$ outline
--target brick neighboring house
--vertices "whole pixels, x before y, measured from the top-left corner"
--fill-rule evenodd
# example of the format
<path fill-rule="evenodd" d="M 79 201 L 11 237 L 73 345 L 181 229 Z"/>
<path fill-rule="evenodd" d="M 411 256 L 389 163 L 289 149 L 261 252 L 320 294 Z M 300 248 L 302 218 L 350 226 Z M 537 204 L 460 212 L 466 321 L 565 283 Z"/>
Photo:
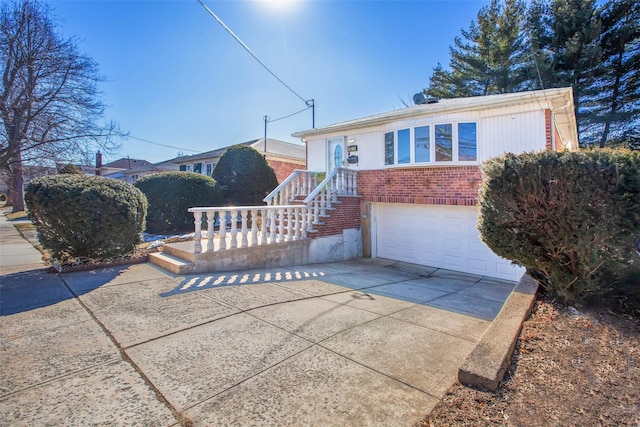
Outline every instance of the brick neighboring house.
<path fill-rule="evenodd" d="M 304 169 L 306 165 L 306 151 L 303 145 L 295 144 L 273 139 L 267 138 L 266 143 L 264 138 L 245 142 L 237 145 L 252 147 L 264 155 L 274 171 L 279 183 L 285 179 L 296 169 Z M 213 169 L 221 157 L 231 146 L 225 147 L 195 155 L 182 157 L 172 160 L 179 166 L 179 170 L 197 172 L 211 177 Z"/>
<path fill-rule="evenodd" d="M 332 232 L 361 225 L 363 256 L 385 258 L 509 280 L 518 280 L 524 270 L 497 256 L 480 240 L 477 228 L 477 211 L 478 192 L 481 182 L 480 164 L 487 159 L 509 152 L 516 153 L 545 150 L 575 150 L 578 146 L 577 129 L 571 88 L 545 90 L 465 98 L 447 99 L 294 133 L 306 143 L 309 171 L 329 173 L 337 167 L 357 171 L 357 193 L 362 200 L 359 206 L 349 204 L 348 212 L 326 221 Z"/>

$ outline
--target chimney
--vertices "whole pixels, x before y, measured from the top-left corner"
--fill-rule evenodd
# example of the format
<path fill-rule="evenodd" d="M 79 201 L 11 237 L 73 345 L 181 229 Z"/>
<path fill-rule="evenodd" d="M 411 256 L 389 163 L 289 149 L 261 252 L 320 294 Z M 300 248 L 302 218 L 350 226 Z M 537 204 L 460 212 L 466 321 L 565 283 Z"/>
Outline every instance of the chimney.
<path fill-rule="evenodd" d="M 102 161 L 102 154 L 99 150 L 96 154 L 96 175 L 101 175 Z"/>

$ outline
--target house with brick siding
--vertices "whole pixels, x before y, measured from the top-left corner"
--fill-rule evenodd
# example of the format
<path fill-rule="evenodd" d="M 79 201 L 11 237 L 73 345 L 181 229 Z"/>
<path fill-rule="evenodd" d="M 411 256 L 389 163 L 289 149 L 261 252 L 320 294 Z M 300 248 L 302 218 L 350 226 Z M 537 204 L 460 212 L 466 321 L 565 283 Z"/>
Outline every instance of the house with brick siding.
<path fill-rule="evenodd" d="M 325 220 L 316 228 L 314 237 L 339 233 L 341 229 L 361 229 L 361 253 L 366 257 L 378 257 L 509 280 L 518 280 L 525 270 L 497 256 L 481 241 L 477 228 L 477 213 L 478 192 L 482 179 L 480 166 L 483 161 L 508 152 L 515 153 L 544 150 L 574 150 L 579 148 L 572 91 L 569 87 L 544 90 L 465 98 L 445 99 L 294 133 L 305 143 L 307 152 L 307 169 L 311 172 L 329 174 L 338 168 L 356 175 L 357 196 L 339 196 Z"/>
<path fill-rule="evenodd" d="M 304 145 L 290 143 L 274 139 L 266 138 L 262 138 L 237 144 L 241 146 L 249 146 L 255 149 L 265 156 L 268 162 L 273 169 L 279 182 L 281 182 L 291 174 L 296 169 L 304 169 L 306 165 L 306 154 Z M 173 160 L 176 163 L 179 170 L 195 172 L 211 176 L 213 169 L 221 157 L 231 146 L 225 147 L 190 156 L 183 156 Z"/>

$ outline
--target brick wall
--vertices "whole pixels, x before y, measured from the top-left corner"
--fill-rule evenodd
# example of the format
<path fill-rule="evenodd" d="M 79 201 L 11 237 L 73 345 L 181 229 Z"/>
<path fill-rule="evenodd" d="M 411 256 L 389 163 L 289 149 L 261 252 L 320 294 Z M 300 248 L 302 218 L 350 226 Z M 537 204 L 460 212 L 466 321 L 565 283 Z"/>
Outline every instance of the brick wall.
<path fill-rule="evenodd" d="M 556 126 L 554 125 L 553 127 L 554 131 L 555 143 L 556 147 L 556 151 L 563 151 L 565 148 L 561 142 L 561 140 L 560 135 Z"/>
<path fill-rule="evenodd" d="M 547 150 L 552 150 L 553 148 L 552 132 L 551 111 L 550 109 L 545 109 L 544 114 L 545 112 L 545 146 Z"/>
<path fill-rule="evenodd" d="M 450 167 L 433 167 L 393 169 L 360 171 L 358 175 L 358 192 L 364 202 L 402 203 L 473 206 L 477 204 L 478 192 L 482 178 L 479 166 L 452 166 Z"/>
<path fill-rule="evenodd" d="M 342 234 L 343 229 L 349 229 L 356 228 L 361 226 L 361 197 L 355 196 L 338 196 L 339 203 L 332 206 L 336 209 L 328 211 L 330 218 L 320 218 L 324 225 L 313 225 L 317 232 L 308 234 L 310 238 L 315 238 L 333 235 Z"/>
<path fill-rule="evenodd" d="M 273 169 L 276 175 L 278 182 L 279 183 L 283 182 L 295 169 L 304 169 L 304 165 L 288 162 L 270 159 L 268 162 Z"/>

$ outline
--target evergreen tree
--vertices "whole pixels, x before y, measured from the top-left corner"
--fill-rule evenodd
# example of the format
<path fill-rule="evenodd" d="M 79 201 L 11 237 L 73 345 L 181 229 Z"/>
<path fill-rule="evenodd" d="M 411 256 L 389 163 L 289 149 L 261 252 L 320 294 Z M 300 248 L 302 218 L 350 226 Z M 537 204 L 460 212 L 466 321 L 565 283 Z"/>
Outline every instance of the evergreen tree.
<path fill-rule="evenodd" d="M 214 169 L 212 175 L 223 192 L 226 205 L 245 206 L 255 206 L 262 205 L 264 197 L 278 186 L 276 175 L 264 156 L 251 147 L 241 146 L 236 146 L 228 149 L 219 160 Z"/>
<path fill-rule="evenodd" d="M 604 5 L 602 13 L 602 37 L 600 43 L 602 50 L 602 69 L 595 86 L 598 95 L 594 99 L 597 106 L 594 110 L 593 121 L 600 125 L 597 144 L 603 148 L 609 140 L 611 145 L 625 142 L 632 147 L 640 143 L 640 135 L 638 129 L 640 125 L 640 3 L 634 0 L 610 0 Z"/>
<path fill-rule="evenodd" d="M 549 49 L 552 53 L 553 69 L 552 80 L 546 87 L 572 87 L 578 128 L 578 138 L 583 145 L 587 136 L 593 132 L 593 111 L 595 91 L 595 77 L 599 73 L 601 52 L 599 43 L 601 31 L 601 27 L 598 10 L 596 9 L 595 0 L 553 0 L 551 4 L 551 36 Z"/>
<path fill-rule="evenodd" d="M 492 0 L 491 4 L 481 9 L 477 17 L 477 23 L 472 21 L 468 30 L 462 30 L 462 37 L 454 38 L 454 46 L 450 47 L 451 58 L 449 69 L 445 70 L 439 63 L 431 75 L 429 88 L 424 91 L 428 95 L 441 98 L 484 95 L 519 91 L 531 85 L 527 73 L 527 53 L 523 30 L 525 23 L 525 3 L 521 0 Z"/>

